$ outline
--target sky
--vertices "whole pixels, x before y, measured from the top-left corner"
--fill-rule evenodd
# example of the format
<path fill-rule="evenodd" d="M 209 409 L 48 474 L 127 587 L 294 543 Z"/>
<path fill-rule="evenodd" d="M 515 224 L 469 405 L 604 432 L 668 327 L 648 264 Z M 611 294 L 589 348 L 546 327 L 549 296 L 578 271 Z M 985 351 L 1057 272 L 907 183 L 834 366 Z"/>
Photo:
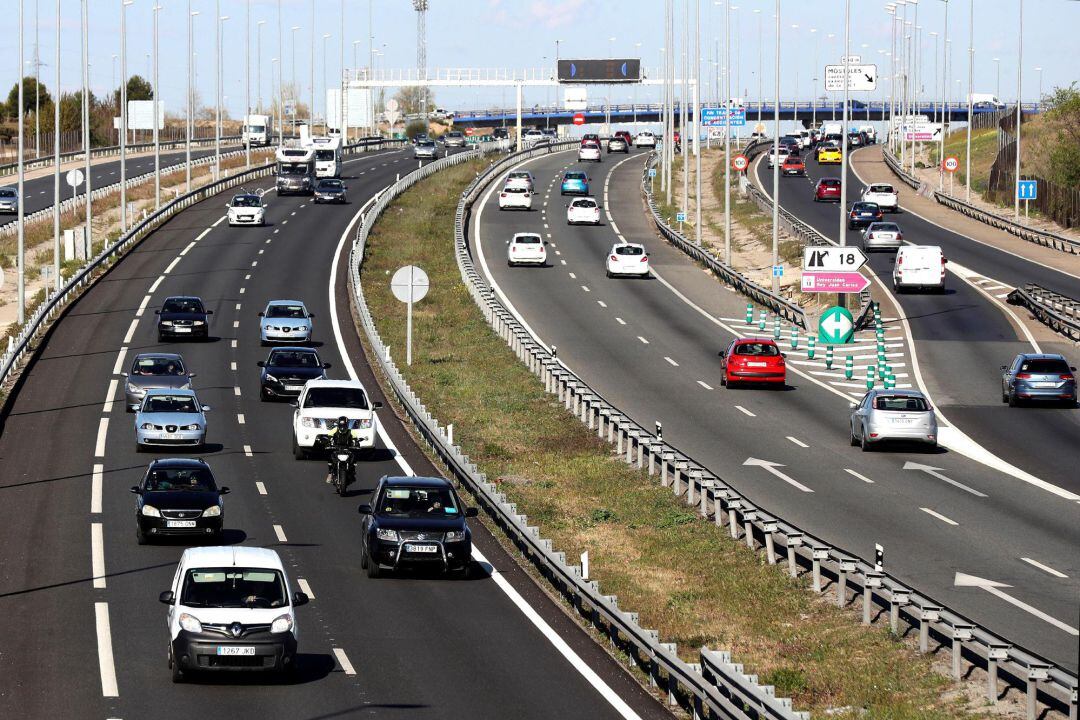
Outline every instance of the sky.
<path fill-rule="evenodd" d="M 377 68 L 406 69 L 416 65 L 416 15 L 409 0 L 280 0 L 267 0 L 189 0 L 195 17 L 196 86 L 205 103 L 214 98 L 215 43 L 213 20 L 216 11 L 230 18 L 223 22 L 223 96 L 233 118 L 243 114 L 245 90 L 245 17 L 250 7 L 251 96 L 253 105 L 261 83 L 264 102 L 271 96 L 272 59 L 283 55 L 286 83 L 292 76 L 293 63 L 303 99 L 309 97 L 313 36 L 317 108 L 323 107 L 323 50 L 326 46 L 326 76 L 333 85 L 339 73 L 343 28 L 345 65 L 367 65 L 369 33 L 373 38 Z M 535 69 L 552 66 L 558 39 L 561 58 L 640 57 L 648 72 L 657 67 L 663 51 L 663 0 L 472 0 L 466 3 L 431 0 L 427 18 L 428 67 Z M 844 0 L 781 0 L 781 96 L 809 100 L 813 94 L 813 78 L 843 54 Z M 1041 69 L 1043 91 L 1080 79 L 1080 64 L 1075 61 L 1075 28 L 1080 26 L 1080 2 L 1073 0 L 1024 0 L 1023 99 L 1036 99 Z M 1017 96 L 1019 0 L 975 0 L 974 92 L 998 94 L 1008 102 Z M 764 95 L 769 97 L 774 79 L 774 2 L 770 0 L 732 0 L 732 83 L 751 104 L 758 96 L 760 54 Z M 5 94 L 15 82 L 19 68 L 17 5 L 24 5 L 24 62 L 30 75 L 37 27 L 42 80 L 51 91 L 55 85 L 55 0 L 5 0 L 5 18 L 11 21 L 0 37 L 0 86 Z M 167 111 L 181 112 L 185 99 L 188 0 L 159 0 L 160 86 Z M 91 87 L 97 95 L 117 86 L 120 46 L 120 0 L 89 0 Z M 851 0 L 850 52 L 888 76 L 891 34 L 884 0 Z M 923 0 L 918 5 L 926 96 L 940 93 L 945 1 Z M 61 87 L 67 91 L 81 87 L 80 0 L 61 0 Z M 129 74 L 148 74 L 154 0 L 135 0 L 127 9 L 127 62 Z M 967 96 L 969 0 L 948 2 L 952 64 L 949 93 L 956 100 Z M 702 81 L 710 98 L 722 31 L 723 2 L 702 0 Z M 436 104 L 454 110 L 512 106 L 513 88 L 436 89 Z M 593 101 L 610 94 L 613 102 L 656 100 L 658 87 L 592 88 Z M 676 48 L 681 61 L 684 13 L 696 0 L 676 0 Z M 525 105 L 554 101 L 551 89 L 526 89 Z M 263 19 L 261 53 L 256 48 L 258 21 Z M 874 99 L 887 93 L 888 82 L 880 82 Z M 277 25 L 282 26 L 283 53 L 279 53 Z M 935 39 L 930 33 L 939 32 L 935 72 Z M 908 5 L 909 20 L 914 20 L 914 6 Z M 290 37 L 296 36 L 295 60 Z"/>

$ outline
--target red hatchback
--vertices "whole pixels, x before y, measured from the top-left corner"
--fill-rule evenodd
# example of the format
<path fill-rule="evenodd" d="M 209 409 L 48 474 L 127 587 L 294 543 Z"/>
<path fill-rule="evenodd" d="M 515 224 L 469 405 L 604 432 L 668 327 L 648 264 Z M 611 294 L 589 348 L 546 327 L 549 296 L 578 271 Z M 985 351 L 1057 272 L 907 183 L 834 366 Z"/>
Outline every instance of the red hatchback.
<path fill-rule="evenodd" d="M 750 383 L 765 383 L 783 387 L 786 383 L 786 369 L 785 356 L 773 340 L 757 338 L 739 338 L 732 341 L 726 350 L 719 352 L 723 372 L 720 383 L 729 389 L 737 384 Z"/>
<path fill-rule="evenodd" d="M 815 189 L 815 202 L 825 201 L 840 202 L 841 196 L 841 180 L 838 178 L 822 178 L 817 183 Z"/>
<path fill-rule="evenodd" d="M 799 155 L 789 155 L 784 161 L 781 168 L 782 174 L 787 175 L 791 175 L 804 176 L 806 171 L 805 163 Z"/>

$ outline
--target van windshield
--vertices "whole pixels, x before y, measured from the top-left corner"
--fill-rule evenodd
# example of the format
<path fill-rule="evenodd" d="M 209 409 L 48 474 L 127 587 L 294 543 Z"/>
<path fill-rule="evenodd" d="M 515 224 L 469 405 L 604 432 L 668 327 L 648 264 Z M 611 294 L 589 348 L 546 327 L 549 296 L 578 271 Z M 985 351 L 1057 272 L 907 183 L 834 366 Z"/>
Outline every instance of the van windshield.
<path fill-rule="evenodd" d="M 280 162 L 278 169 L 278 174 L 285 176 L 300 176 L 307 175 L 309 171 L 308 163 L 302 163 Z"/>
<path fill-rule="evenodd" d="M 274 569 L 229 567 L 225 568 L 209 568 L 189 569 L 185 575 L 179 603 L 188 607 L 223 608 L 284 608 L 288 603 L 284 580 L 280 571 Z"/>
<path fill-rule="evenodd" d="M 315 150 L 315 156 L 316 160 L 323 161 L 330 161 L 335 159 L 335 151 L 331 150 Z"/>

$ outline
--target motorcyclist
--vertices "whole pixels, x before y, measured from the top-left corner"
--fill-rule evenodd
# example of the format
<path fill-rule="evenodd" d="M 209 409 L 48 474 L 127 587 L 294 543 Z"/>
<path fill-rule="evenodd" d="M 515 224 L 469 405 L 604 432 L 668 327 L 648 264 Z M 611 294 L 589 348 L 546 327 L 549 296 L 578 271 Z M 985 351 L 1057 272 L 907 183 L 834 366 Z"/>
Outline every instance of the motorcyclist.
<path fill-rule="evenodd" d="M 341 416 L 336 421 L 334 430 L 328 437 L 328 442 L 327 447 L 329 455 L 328 460 L 328 473 L 326 481 L 327 484 L 332 484 L 334 479 L 334 473 L 336 461 L 335 455 L 338 450 L 350 450 L 353 445 L 353 439 L 349 421 L 347 417 Z"/>

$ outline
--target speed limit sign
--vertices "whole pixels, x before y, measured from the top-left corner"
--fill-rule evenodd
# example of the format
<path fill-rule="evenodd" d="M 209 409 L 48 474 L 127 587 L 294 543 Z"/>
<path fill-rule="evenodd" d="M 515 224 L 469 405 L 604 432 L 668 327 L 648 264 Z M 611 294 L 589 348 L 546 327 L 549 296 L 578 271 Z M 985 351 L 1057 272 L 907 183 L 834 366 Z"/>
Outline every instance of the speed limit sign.
<path fill-rule="evenodd" d="M 734 169 L 741 172 L 746 170 L 748 166 L 748 160 L 745 156 L 740 154 L 734 157 L 732 161 L 732 165 Z"/>
<path fill-rule="evenodd" d="M 958 158 L 954 156 L 949 156 L 945 158 L 943 164 L 944 170 L 951 173 L 957 171 L 959 164 Z"/>

